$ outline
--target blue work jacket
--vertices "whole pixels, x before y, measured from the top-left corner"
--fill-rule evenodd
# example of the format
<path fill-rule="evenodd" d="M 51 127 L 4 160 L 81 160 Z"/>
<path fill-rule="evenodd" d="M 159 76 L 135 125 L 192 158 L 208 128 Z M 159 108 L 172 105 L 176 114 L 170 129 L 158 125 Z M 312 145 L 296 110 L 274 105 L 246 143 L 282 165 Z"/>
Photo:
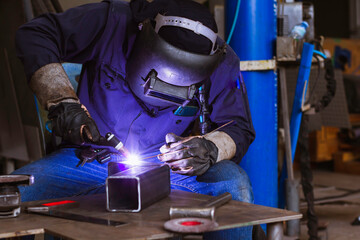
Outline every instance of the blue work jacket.
<path fill-rule="evenodd" d="M 130 151 L 142 154 L 158 150 L 165 142 L 165 135 L 170 132 L 180 135 L 186 134 L 189 127 L 199 117 L 199 112 L 192 116 L 178 116 L 174 114 L 177 106 L 161 109 L 150 106 L 143 107 L 135 97 L 130 90 L 126 81 L 126 65 L 133 46 L 134 41 L 139 30 L 136 23 L 132 19 L 132 14 L 128 3 L 119 1 L 106 1 L 99 3 L 89 4 L 70 9 L 61 14 L 45 14 L 21 26 L 17 32 L 16 41 L 18 55 L 24 64 L 26 74 L 29 80 L 34 72 L 46 64 L 60 62 L 67 62 L 82 63 L 83 66 L 77 93 L 80 99 L 81 103 L 85 105 L 98 126 L 100 132 L 103 136 L 108 132 L 114 133 L 125 145 Z M 211 120 L 215 125 L 220 126 L 234 119 L 233 123 L 221 129 L 233 139 L 237 147 L 236 155 L 234 161 L 239 162 L 244 155 L 255 136 L 250 113 L 246 91 L 239 67 L 239 59 L 228 45 L 227 52 L 220 64 L 210 77 L 208 99 Z M 219 42 L 224 42 L 219 38 Z"/>

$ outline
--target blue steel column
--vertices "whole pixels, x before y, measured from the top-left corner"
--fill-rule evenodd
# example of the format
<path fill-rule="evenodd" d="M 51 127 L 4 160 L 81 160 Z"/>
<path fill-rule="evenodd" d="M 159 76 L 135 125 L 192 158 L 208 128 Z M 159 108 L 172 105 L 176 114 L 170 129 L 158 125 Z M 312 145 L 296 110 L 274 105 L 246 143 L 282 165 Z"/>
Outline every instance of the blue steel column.
<path fill-rule="evenodd" d="M 246 84 L 253 123 L 256 131 L 256 139 L 250 147 L 248 152 L 242 160 L 241 165 L 247 172 L 252 183 L 256 205 L 257 204 L 268 206 L 277 207 L 278 201 L 278 180 L 277 145 L 277 74 L 272 70 L 265 71 L 243 71 L 242 73 Z M 266 60 L 273 59 L 275 52 L 276 28 L 276 0 L 242 0 L 238 17 L 234 33 L 230 41 L 230 45 L 240 58 L 241 61 L 258 60 Z M 225 10 L 226 34 L 228 35 L 232 24 L 235 13 L 237 0 L 227 0 Z"/>

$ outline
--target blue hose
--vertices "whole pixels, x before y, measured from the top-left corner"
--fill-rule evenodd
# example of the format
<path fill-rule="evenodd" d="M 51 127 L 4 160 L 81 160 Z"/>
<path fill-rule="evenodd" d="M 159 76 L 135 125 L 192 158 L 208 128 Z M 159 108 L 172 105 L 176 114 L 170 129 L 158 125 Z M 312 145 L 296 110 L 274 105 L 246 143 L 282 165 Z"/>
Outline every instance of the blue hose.
<path fill-rule="evenodd" d="M 321 56 L 322 58 L 327 59 L 327 56 L 323 53 L 317 50 L 313 50 L 313 53 Z"/>
<path fill-rule="evenodd" d="M 232 25 L 230 32 L 228 36 L 228 38 L 226 42 L 228 44 L 230 43 L 232 36 L 233 35 L 237 20 L 240 8 L 241 0 L 238 0 L 236 8 L 236 10 Z"/>

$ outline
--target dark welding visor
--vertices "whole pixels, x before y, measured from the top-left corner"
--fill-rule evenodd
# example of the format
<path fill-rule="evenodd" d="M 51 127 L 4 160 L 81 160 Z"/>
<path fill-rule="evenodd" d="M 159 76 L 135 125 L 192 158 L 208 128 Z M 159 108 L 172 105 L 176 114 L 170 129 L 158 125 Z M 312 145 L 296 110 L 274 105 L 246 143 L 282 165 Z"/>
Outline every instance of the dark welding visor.
<path fill-rule="evenodd" d="M 163 81 L 157 77 L 157 73 L 155 70 L 151 70 L 146 79 L 144 87 L 145 93 L 144 91 L 145 96 L 154 98 L 173 104 L 185 106 L 193 97 L 196 91 L 195 85 L 187 86 L 178 86 L 167 83 Z"/>
<path fill-rule="evenodd" d="M 133 93 L 144 102 L 154 106 L 164 107 L 172 105 L 181 105 L 185 106 L 193 97 L 196 90 L 206 79 L 208 79 L 221 60 L 225 52 L 225 47 L 219 47 L 217 51 L 211 55 L 206 55 L 193 53 L 182 50 L 170 44 L 164 40 L 156 33 L 149 20 L 145 20 L 141 25 L 141 30 L 138 34 L 126 67 L 127 73 L 127 80 Z"/>

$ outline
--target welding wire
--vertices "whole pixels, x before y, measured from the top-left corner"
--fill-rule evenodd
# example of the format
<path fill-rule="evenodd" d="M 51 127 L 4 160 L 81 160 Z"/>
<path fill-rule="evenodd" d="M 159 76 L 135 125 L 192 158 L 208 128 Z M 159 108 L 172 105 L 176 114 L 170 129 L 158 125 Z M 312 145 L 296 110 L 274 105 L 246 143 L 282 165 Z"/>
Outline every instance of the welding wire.
<path fill-rule="evenodd" d="M 168 153 L 162 153 L 160 154 L 159 154 L 147 157 L 140 159 L 142 160 L 155 157 L 162 156 Z M 171 152 L 171 154 L 182 151 L 182 150 L 189 149 L 188 147 L 184 147 L 186 148 L 182 148 L 175 151 Z"/>
<path fill-rule="evenodd" d="M 159 155 L 151 155 L 153 156 L 144 157 L 146 158 L 142 158 L 139 160 L 143 160 L 156 157 Z"/>
<path fill-rule="evenodd" d="M 204 135 L 205 136 L 214 132 L 230 124 L 234 122 L 234 120 L 232 120 L 224 124 L 210 132 Z"/>
<path fill-rule="evenodd" d="M 208 133 L 203 136 L 200 137 L 203 137 L 216 131 L 234 122 L 234 120 L 232 120 L 224 124 L 212 131 Z M 152 158 L 164 155 L 165 154 L 167 153 L 161 153 L 163 154 L 159 154 L 143 158 L 139 159 L 142 160 Z M 181 151 L 185 149 L 186 149 L 188 148 L 184 148 L 177 150 L 171 153 L 175 153 Z"/>

